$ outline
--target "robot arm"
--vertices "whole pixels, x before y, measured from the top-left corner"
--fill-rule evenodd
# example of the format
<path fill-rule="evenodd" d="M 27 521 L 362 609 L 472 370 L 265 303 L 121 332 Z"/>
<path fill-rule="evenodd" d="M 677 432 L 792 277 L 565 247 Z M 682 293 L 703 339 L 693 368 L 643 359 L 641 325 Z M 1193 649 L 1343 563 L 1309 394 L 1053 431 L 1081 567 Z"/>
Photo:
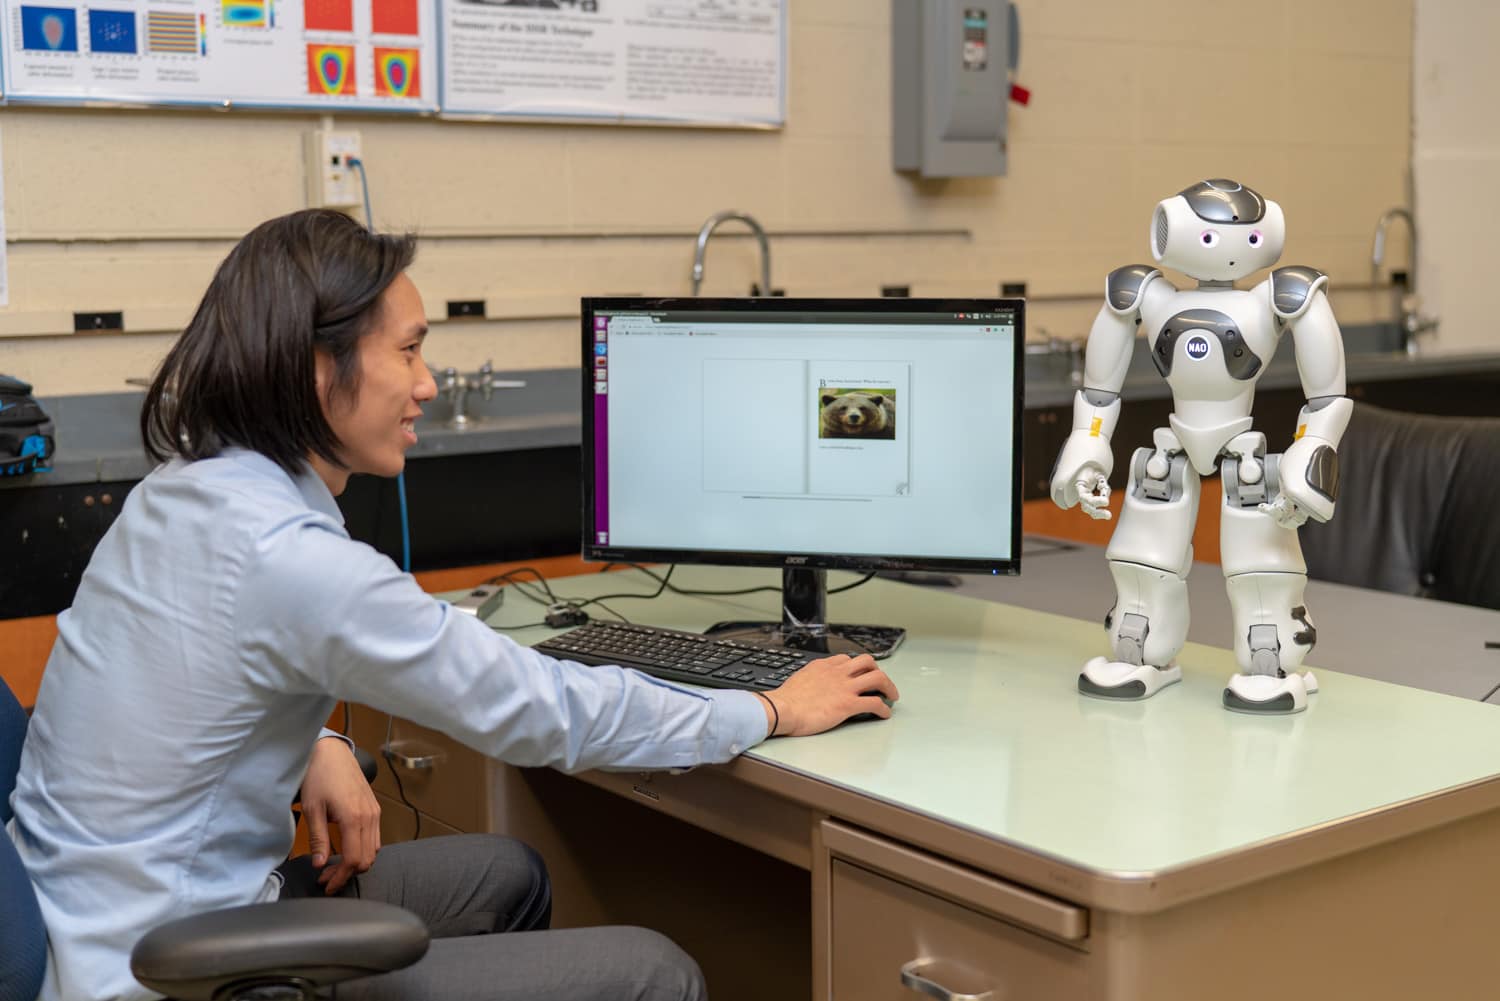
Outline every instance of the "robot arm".
<path fill-rule="evenodd" d="M 1338 490 L 1338 446 L 1352 413 L 1352 402 L 1347 398 L 1343 349 L 1340 331 L 1324 291 L 1327 277 L 1309 267 L 1278 268 L 1272 275 L 1273 308 L 1279 320 L 1291 328 L 1303 389 L 1308 401 L 1300 411 L 1295 439 L 1279 462 L 1280 496 L 1265 509 L 1284 527 L 1296 529 L 1310 517 L 1321 522 L 1332 517 Z"/>
<path fill-rule="evenodd" d="M 1148 285 L 1161 274 L 1147 265 L 1133 265 L 1113 271 L 1107 281 L 1106 302 L 1093 323 L 1086 345 L 1084 387 L 1075 394 L 1072 429 L 1055 464 L 1050 483 L 1052 500 L 1063 509 L 1081 504 L 1085 513 L 1096 519 L 1110 519 L 1108 477 L 1114 464 L 1109 442 L 1118 422 L 1120 410 L 1119 392 L 1122 387 L 1134 347 L 1140 307 Z"/>

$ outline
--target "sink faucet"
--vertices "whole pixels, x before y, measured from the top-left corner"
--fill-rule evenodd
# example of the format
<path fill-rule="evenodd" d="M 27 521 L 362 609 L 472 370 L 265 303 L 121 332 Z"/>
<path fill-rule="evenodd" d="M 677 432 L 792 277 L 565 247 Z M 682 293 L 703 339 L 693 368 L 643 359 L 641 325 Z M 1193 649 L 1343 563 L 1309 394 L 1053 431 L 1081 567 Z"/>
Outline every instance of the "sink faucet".
<path fill-rule="evenodd" d="M 454 367 L 447 367 L 440 372 L 434 369 L 433 374 L 441 395 L 452 401 L 452 415 L 446 423 L 447 427 L 456 430 L 467 430 L 473 426 L 475 420 L 466 413 L 468 393 L 479 391 L 485 399 L 489 400 L 495 390 L 523 388 L 528 384 L 524 380 L 496 379 L 493 374 L 492 362 L 488 358 L 476 373 L 462 374 Z"/>
<path fill-rule="evenodd" d="M 1372 282 L 1378 282 L 1380 269 L 1384 262 L 1386 235 L 1390 223 L 1397 219 L 1405 220 L 1410 238 L 1408 253 L 1409 258 L 1405 288 L 1396 283 L 1396 311 L 1399 315 L 1399 326 L 1405 339 L 1405 351 L 1413 356 L 1419 352 L 1419 336 L 1438 328 L 1438 319 L 1421 315 L 1417 279 L 1418 241 L 1416 224 L 1412 213 L 1404 207 L 1389 208 L 1380 218 L 1375 231 L 1372 252 Z"/>
<path fill-rule="evenodd" d="M 770 251 L 766 234 L 762 226 L 750 215 L 735 211 L 724 211 L 712 215 L 703 225 L 697 235 L 692 273 L 692 294 L 697 297 L 703 280 L 706 248 L 710 237 L 718 226 L 727 221 L 734 220 L 742 221 L 749 226 L 758 241 L 761 260 L 761 269 L 760 295 L 771 296 L 770 269 Z"/>

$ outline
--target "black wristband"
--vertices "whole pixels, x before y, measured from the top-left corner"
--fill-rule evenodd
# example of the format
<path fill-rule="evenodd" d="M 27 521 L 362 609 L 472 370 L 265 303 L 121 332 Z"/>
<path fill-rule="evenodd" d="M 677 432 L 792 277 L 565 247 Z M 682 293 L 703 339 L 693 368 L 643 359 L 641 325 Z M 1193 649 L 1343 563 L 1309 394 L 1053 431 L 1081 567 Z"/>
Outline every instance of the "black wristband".
<path fill-rule="evenodd" d="M 771 707 L 773 714 L 773 722 L 767 734 L 767 738 L 775 736 L 776 732 L 779 727 L 779 711 L 773 700 L 771 700 L 767 694 L 760 692 L 755 692 L 756 695 L 763 699 Z"/>

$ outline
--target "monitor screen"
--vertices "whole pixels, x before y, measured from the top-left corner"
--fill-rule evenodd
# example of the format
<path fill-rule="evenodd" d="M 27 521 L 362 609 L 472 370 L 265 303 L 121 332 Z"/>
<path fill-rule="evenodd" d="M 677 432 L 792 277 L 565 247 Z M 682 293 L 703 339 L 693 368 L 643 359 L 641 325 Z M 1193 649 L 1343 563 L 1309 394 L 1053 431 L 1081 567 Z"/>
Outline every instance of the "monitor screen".
<path fill-rule="evenodd" d="M 682 562 L 874 570 L 902 569 L 1013 573 L 1019 568 L 1023 301 L 910 299 L 667 299 L 587 298 L 582 303 L 584 350 L 584 556 L 593 560 Z"/>

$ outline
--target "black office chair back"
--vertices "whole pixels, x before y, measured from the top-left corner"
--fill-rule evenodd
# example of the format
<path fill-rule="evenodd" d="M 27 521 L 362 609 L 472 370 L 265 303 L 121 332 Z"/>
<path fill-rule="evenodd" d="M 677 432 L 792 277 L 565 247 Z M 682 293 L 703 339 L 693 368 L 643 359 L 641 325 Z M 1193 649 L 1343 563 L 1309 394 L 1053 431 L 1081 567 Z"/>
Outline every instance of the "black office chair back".
<path fill-rule="evenodd" d="M 10 837 L 0 829 L 0 926 L 5 931 L 0 937 L 0 1001 L 33 1001 L 40 991 L 46 963 L 46 939 L 45 928 L 33 887 Z M 0 828 L 11 820 L 11 795 L 14 789 L 27 725 L 26 713 L 8 686 L 0 681 Z"/>
<path fill-rule="evenodd" d="M 1335 515 L 1328 524 L 1307 523 L 1300 534 L 1310 577 L 1341 583 L 1500 609 L 1500 521 L 1496 515 L 1492 485 L 1500 480 L 1500 418 L 1460 418 L 1403 413 L 1356 402 L 1351 422 L 1339 448 L 1339 497 Z"/>

